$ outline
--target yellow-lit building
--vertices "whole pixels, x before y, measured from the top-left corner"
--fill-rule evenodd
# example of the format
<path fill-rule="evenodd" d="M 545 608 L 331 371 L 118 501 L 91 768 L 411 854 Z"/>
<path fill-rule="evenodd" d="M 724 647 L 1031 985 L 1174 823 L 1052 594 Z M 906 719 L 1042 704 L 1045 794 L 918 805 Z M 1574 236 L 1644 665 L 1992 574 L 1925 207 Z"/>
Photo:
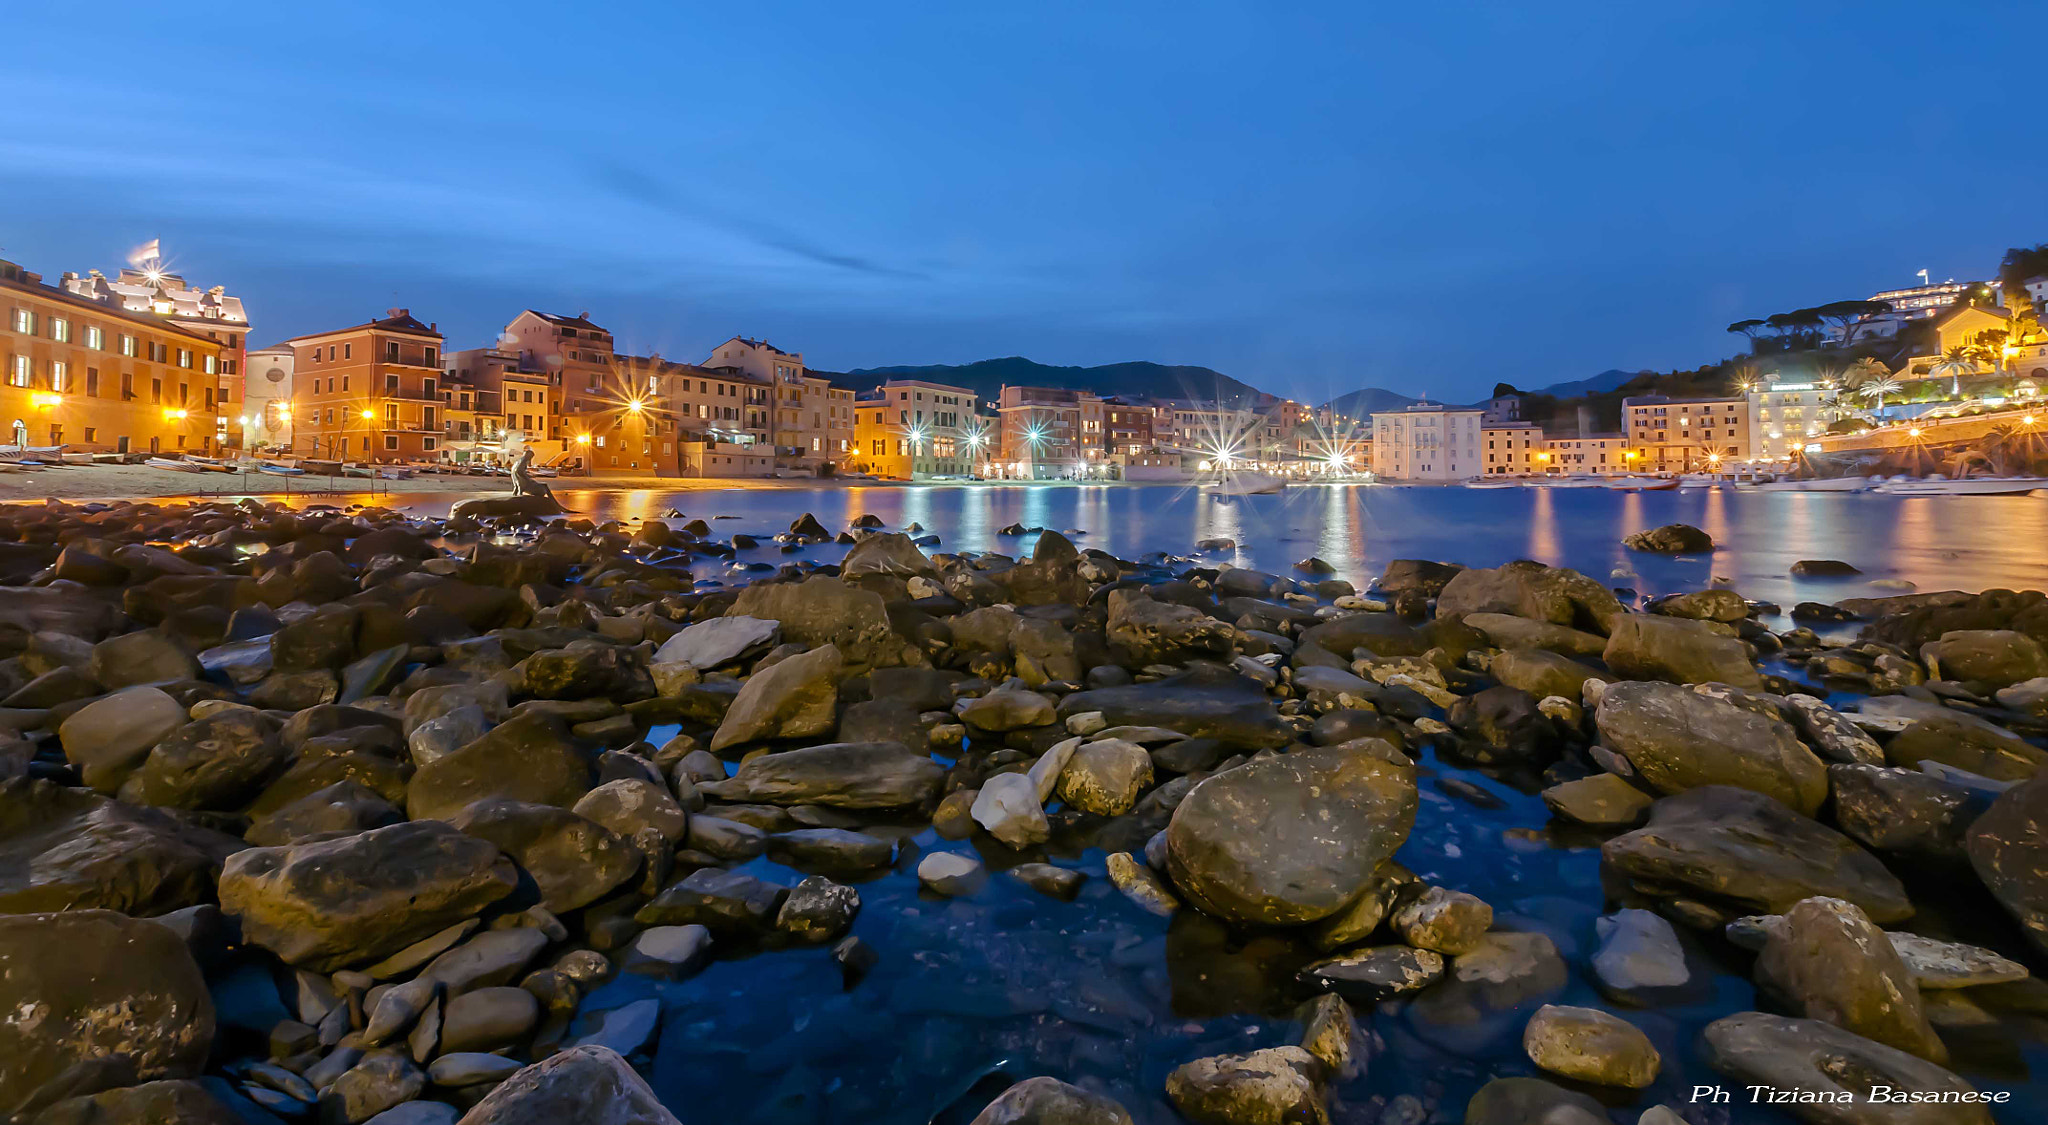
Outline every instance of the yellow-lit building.
<path fill-rule="evenodd" d="M 980 413 L 978 398 L 971 389 L 919 380 L 891 380 L 856 402 L 853 465 L 879 477 L 908 480 L 945 476 L 970 476 L 996 456 L 997 434 L 990 419 Z"/>
<path fill-rule="evenodd" d="M 216 448 L 218 393 L 224 342 L 152 315 L 136 313 L 43 283 L 42 276 L 0 259 L 0 307 L 5 309 L 0 337 L 0 444 L 13 447 L 61 447 L 74 451 L 212 453 Z"/>
<path fill-rule="evenodd" d="M 1620 403 L 1627 451 L 1637 454 L 1629 460 L 1628 471 L 1660 473 L 1707 472 L 1723 464 L 1750 460 L 1756 444 L 1752 423 L 1757 405 L 1757 395 L 1678 398 L 1661 395 L 1627 397 Z M 1802 419 L 1806 412 L 1803 406 L 1795 408 Z"/>
<path fill-rule="evenodd" d="M 1481 432 L 1483 475 L 1529 475 L 1543 472 L 1550 460 L 1550 453 L 1543 430 L 1533 422 L 1483 422 Z"/>

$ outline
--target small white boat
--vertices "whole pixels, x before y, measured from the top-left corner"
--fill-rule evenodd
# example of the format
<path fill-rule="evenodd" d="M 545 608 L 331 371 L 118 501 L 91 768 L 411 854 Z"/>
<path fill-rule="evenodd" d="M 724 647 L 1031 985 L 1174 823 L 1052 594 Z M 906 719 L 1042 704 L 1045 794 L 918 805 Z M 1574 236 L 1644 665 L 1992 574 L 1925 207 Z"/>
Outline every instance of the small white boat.
<path fill-rule="evenodd" d="M 1669 491 L 1678 489 L 1683 481 L 1676 477 L 1665 478 L 1651 477 L 1620 476 L 1607 479 L 1601 482 L 1602 486 L 1610 490 L 1627 492 L 1650 491 Z"/>
<path fill-rule="evenodd" d="M 1988 477 L 1951 479 L 1935 476 L 1922 479 L 1892 480 L 1876 486 L 1875 491 L 1886 494 L 1909 496 L 1996 495 L 2023 495 L 2048 486 L 2048 479 L 2029 477 Z"/>
<path fill-rule="evenodd" d="M 1529 487 L 1564 488 L 1587 488 L 1604 487 L 1604 482 L 1600 478 L 1588 476 L 1572 476 L 1566 477 L 1545 478 L 1526 482 Z"/>
<path fill-rule="evenodd" d="M 156 457 L 152 457 L 143 462 L 146 466 L 175 471 L 191 473 L 205 471 L 201 466 L 187 461 Z"/>
<path fill-rule="evenodd" d="M 1828 492 L 1861 492 L 1869 489 L 1871 485 L 1864 477 L 1850 477 L 1799 479 L 1781 479 L 1758 483 L 1753 486 L 1757 491 Z"/>
<path fill-rule="evenodd" d="M 257 471 L 272 475 L 291 476 L 304 475 L 305 469 L 281 465 L 266 462 L 257 464 Z"/>
<path fill-rule="evenodd" d="M 1241 496 L 1274 494 L 1283 490 L 1288 482 L 1283 478 L 1254 473 L 1231 473 L 1215 480 L 1203 482 L 1203 487 L 1211 488 L 1219 495 Z"/>

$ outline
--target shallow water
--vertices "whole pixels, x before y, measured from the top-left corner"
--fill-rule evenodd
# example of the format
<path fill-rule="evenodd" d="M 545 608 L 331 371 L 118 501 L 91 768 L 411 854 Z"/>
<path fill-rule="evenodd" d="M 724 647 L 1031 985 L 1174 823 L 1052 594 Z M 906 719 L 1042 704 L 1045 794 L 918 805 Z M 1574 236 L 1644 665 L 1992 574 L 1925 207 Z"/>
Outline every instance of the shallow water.
<path fill-rule="evenodd" d="M 1309 955 L 1280 939 L 1238 940 L 1188 911 L 1169 924 L 1136 909 L 1108 884 L 1102 849 L 1055 840 L 1049 859 L 1091 875 L 1075 903 L 1046 898 L 998 873 L 978 894 L 950 901 L 921 894 L 911 870 L 926 849 L 974 850 L 923 829 L 908 838 L 895 869 L 859 885 L 865 904 L 853 931 L 882 955 L 876 970 L 849 990 L 825 950 L 778 952 L 716 963 L 694 979 L 672 984 L 622 977 L 590 995 L 586 1012 L 659 995 L 664 1013 L 651 1081 L 684 1120 L 964 1124 L 1008 1082 L 1044 1073 L 1114 1093 L 1141 1123 L 1180 1121 L 1162 1094 L 1167 1073 L 1194 1057 L 1292 1043 L 1293 970 Z M 593 518 L 647 519 L 675 506 L 690 518 L 731 515 L 715 532 L 774 533 L 808 510 L 833 529 L 871 512 L 893 529 L 915 521 L 944 538 L 944 549 L 1019 551 L 1029 543 L 996 532 L 1011 522 L 1084 532 L 1077 542 L 1129 557 L 1155 551 L 1188 553 L 1198 538 L 1232 537 L 1238 548 L 1202 557 L 1281 572 L 1312 553 L 1361 587 L 1393 557 L 1421 557 L 1483 566 L 1529 556 L 1651 593 L 1697 588 L 1720 575 L 1749 597 L 1784 602 L 1898 592 L 1871 581 L 1903 578 L 1922 589 L 2048 586 L 2048 497 L 1932 498 L 1737 492 L 1626 495 L 1589 491 L 1304 486 L 1273 497 L 1217 498 L 1176 487 L 980 486 L 960 489 L 879 487 L 559 493 L 564 503 Z M 1332 1086 L 1332 1120 L 1355 1123 L 1460 1121 L 1467 1097 L 1492 1076 L 1534 1073 L 1518 1042 L 1527 1015 L 1543 1001 L 1605 1007 L 1641 1026 L 1666 1059 L 1658 1083 L 1637 1095 L 1592 1089 L 1626 1123 L 1657 1102 L 1683 1106 L 1692 1084 L 1721 1082 L 1697 1052 L 1699 1029 L 1720 1015 L 1757 1006 L 1744 955 L 1682 931 L 1703 989 L 1684 1004 L 1636 1010 L 1602 999 L 1589 984 L 1595 918 L 1609 907 L 1599 886 L 1598 838 L 1554 830 L 1540 800 L 1495 778 L 1426 758 L 1418 825 L 1397 857 L 1428 881 L 1468 891 L 1494 904 L 1498 928 L 1548 933 L 1571 968 L 1570 985 L 1490 1018 L 1464 1023 L 1419 1001 L 1356 1008 L 1360 1025 L 1378 1045 L 1362 1076 Z M 2001 1122 L 2048 1118 L 2048 1038 L 2041 1023 L 2010 1019 L 1948 1038 L 1958 1071 L 1982 1089 L 2014 1092 Z M 2004 915 L 1978 889 L 1907 875 L 1921 914 L 1908 929 L 1992 945 L 2043 970 Z M 1709 557 L 1668 559 L 1633 555 L 1618 546 L 1624 533 L 1677 520 L 1707 528 L 1722 548 Z M 1793 580 L 1786 571 L 1799 558 L 1844 558 L 1868 572 L 1862 580 Z M 1793 1120 L 1740 1102 L 1685 1107 L 1695 1124 Z M 1440 787 L 1453 777 L 1487 790 L 1500 807 L 1482 808 Z M 747 869 L 788 885 L 802 875 L 761 859 Z M 740 554 L 742 562 L 781 562 L 773 544 Z M 420 498 L 412 510 L 445 509 L 446 498 Z M 805 556 L 835 559 L 843 548 L 817 547 Z"/>

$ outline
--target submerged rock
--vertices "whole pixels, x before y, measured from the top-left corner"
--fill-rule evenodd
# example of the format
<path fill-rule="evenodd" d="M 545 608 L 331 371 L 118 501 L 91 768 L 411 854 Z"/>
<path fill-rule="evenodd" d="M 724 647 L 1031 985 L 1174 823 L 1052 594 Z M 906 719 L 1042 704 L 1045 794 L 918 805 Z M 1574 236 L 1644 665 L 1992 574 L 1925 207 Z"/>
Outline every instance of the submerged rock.
<path fill-rule="evenodd" d="M 1656 683 L 1618 683 L 1606 687 L 1594 716 L 1604 746 L 1625 756 L 1641 777 L 1666 794 L 1712 785 L 1738 786 L 1771 796 L 1811 817 L 1828 795 L 1827 768 L 1796 736 L 1789 724 L 1738 705 L 1679 686 Z"/>
<path fill-rule="evenodd" d="M 1321 1062 L 1300 1047 L 1287 1046 L 1258 1050 L 1244 1055 L 1221 1055 L 1195 1060 L 1174 1070 L 1168 1077 L 1165 1090 L 1177 1109 L 1196 1125 L 1328 1125 L 1321 1089 Z"/>
<path fill-rule="evenodd" d="M 1973 1087 L 1939 1065 L 1818 1020 L 1788 1018 L 1757 1012 L 1740 1012 L 1709 1024 L 1702 1036 L 1709 1065 L 1736 1080 L 1791 1093 L 1791 1109 L 1806 1121 L 1835 1125 L 1991 1125 L 1992 1116 L 1982 1101 L 1962 1101 L 1961 1096 L 1975 1094 Z M 1870 1088 L 1881 1084 L 1903 1093 L 1904 1099 L 1880 1104 L 1870 1100 Z"/>
<path fill-rule="evenodd" d="M 1049 1077 L 1036 1077 L 1019 1082 L 1002 1093 L 975 1117 L 969 1125 L 1131 1125 L 1132 1117 L 1118 1102 Z"/>

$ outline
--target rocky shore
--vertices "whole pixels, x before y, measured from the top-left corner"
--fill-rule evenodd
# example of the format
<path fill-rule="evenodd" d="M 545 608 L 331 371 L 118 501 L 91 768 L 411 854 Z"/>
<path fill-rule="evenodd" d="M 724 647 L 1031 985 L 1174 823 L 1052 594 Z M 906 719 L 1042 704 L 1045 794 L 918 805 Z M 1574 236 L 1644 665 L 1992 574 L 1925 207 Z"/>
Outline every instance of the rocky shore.
<path fill-rule="evenodd" d="M 1364 593 L 1305 558 L 1291 576 L 1081 550 L 1059 532 L 1009 527 L 1028 553 L 954 554 L 921 527 L 828 529 L 807 515 L 775 539 L 794 556 L 836 541 L 845 558 L 731 570 L 736 550 L 762 546 L 694 519 L 616 525 L 243 503 L 25 505 L 0 516 L 0 1120 L 62 1125 L 302 1121 L 386 1125 L 678 1122 L 644 1080 L 662 1028 L 660 1002 L 586 1003 L 621 975 L 682 982 L 720 960 L 827 949 L 851 995 L 895 951 L 853 935 L 866 879 L 904 871 L 940 906 L 1001 878 L 1065 903 L 1092 877 L 1064 857 L 1094 851 L 1135 916 L 1160 915 L 1184 938 L 1286 966 L 1294 1032 L 1232 1052 L 1177 1059 L 1162 1092 L 1178 1115 L 1199 1125 L 1704 1122 L 1688 1107 L 1644 1095 L 1675 1063 L 1661 1008 L 1696 1001 L 1711 957 L 1749 975 L 1745 1007 L 1703 1028 L 1697 1082 L 1794 1091 L 1784 1109 L 1809 1122 L 1992 1122 L 1991 1096 L 1951 1070 L 1951 1046 L 2003 1021 L 2048 1016 L 2048 778 L 2048 596 L 1997 590 L 1799 604 L 1789 616 L 1720 588 L 1643 600 L 1562 568 L 1398 560 Z M 1551 832 L 1599 843 L 1597 948 L 1574 951 L 1471 892 L 1420 877 L 1398 857 L 1411 835 L 1496 797 L 1439 771 L 1450 762 L 1542 796 Z M 1347 1106 L 1338 1092 L 1389 1052 L 1365 1015 L 1399 1010 L 1456 1045 L 1515 1040 L 1521 1053 L 1463 1104 L 1442 1104 L 1423 1074 L 1400 1096 Z M 1044 1074 L 1016 1083 L 977 1111 L 976 1125 L 1132 1122 L 1129 1094 Z M 1631 538 L 1638 551 L 1711 551 L 1704 532 L 1672 526 Z M 1982 907 L 1926 927 L 1923 887 Z M 1589 984 L 1601 1006 L 1558 1002 Z M 1920 1100 L 1872 1101 L 1873 1084 Z M 828 1119 L 883 1120 L 867 1105 Z M 764 878 L 763 858 L 802 877 Z"/>

